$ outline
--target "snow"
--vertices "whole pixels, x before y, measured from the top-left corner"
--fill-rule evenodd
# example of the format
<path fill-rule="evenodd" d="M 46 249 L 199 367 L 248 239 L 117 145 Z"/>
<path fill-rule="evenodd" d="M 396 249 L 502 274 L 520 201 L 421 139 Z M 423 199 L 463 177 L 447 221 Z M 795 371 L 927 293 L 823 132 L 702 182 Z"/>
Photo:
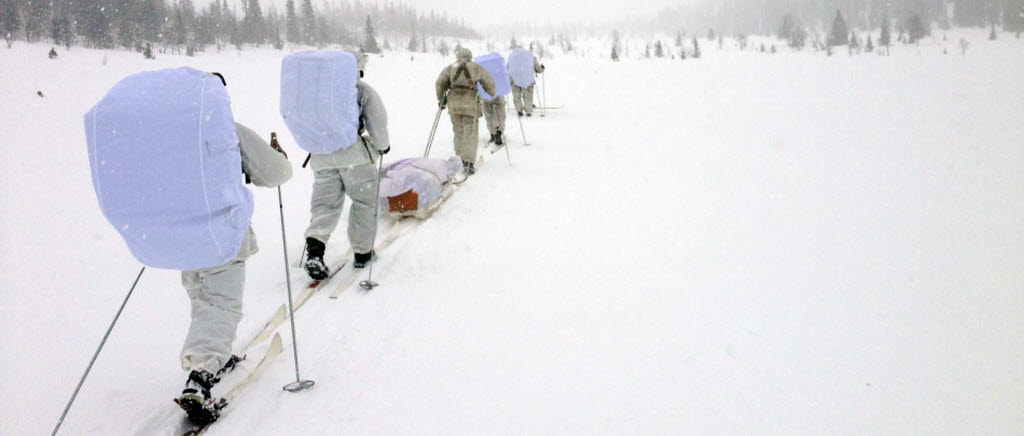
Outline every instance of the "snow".
<path fill-rule="evenodd" d="M 318 382 L 311 391 L 291 395 L 280 388 L 294 378 L 289 329 L 281 327 L 286 351 L 260 380 L 241 396 L 210 434 L 865 434 L 1014 434 L 1024 427 L 1024 275 L 1024 80 L 1024 42 L 1007 37 L 991 43 L 969 30 L 972 45 L 965 56 L 936 44 L 893 49 L 893 57 L 723 51 L 706 43 L 703 59 L 608 62 L 604 43 L 591 42 L 594 57 L 562 56 L 546 60 L 548 103 L 566 108 L 522 121 L 531 147 L 523 147 L 518 122 L 509 117 L 510 168 L 503 153 L 486 154 L 487 164 L 429 220 L 406 229 L 373 269 L 380 286 L 368 295 L 351 289 L 334 301 L 318 293 L 296 316 L 302 376 Z M 298 171 L 283 188 L 290 259 L 300 254 L 313 177 L 277 112 L 281 52 L 269 49 L 143 59 L 140 54 L 74 48 L 49 61 L 48 45 L 17 43 L 0 51 L 0 171 L 7 179 L 0 200 L 0 332 L 0 435 L 49 433 L 139 268 L 100 212 L 90 183 L 82 116 L 117 80 L 136 71 L 185 65 L 225 73 L 237 120 L 265 134 L 276 130 Z M 171 434 L 177 420 L 172 400 L 185 382 L 177 357 L 188 324 L 188 303 L 177 272 L 147 269 L 62 428 L 62 434 Z M 421 155 L 435 112 L 433 79 L 450 60 L 427 54 L 392 53 L 370 61 L 366 80 L 379 91 L 389 111 L 393 160 Z M 241 347 L 286 298 L 276 191 L 253 187 L 257 209 L 253 223 L 262 251 L 248 262 L 245 312 L 235 347 Z M 433 156 L 452 154 L 450 122 L 442 115 Z M 348 250 L 342 228 L 328 246 L 328 259 Z M 292 269 L 293 292 L 305 282 L 301 269 Z"/>

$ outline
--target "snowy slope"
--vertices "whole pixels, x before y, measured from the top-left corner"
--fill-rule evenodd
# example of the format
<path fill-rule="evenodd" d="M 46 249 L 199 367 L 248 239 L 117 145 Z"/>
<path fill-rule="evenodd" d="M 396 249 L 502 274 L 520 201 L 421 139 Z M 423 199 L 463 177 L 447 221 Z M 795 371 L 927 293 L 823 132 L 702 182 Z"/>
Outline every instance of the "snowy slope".
<path fill-rule="evenodd" d="M 1024 43 L 1016 39 L 983 44 L 978 38 L 967 56 L 942 55 L 937 46 L 878 56 L 766 55 L 707 49 L 702 60 L 617 62 L 569 57 L 547 60 L 549 101 L 567 108 L 523 121 L 531 147 L 523 148 L 516 120 L 510 117 L 511 169 L 498 153 L 430 220 L 407 230 L 374 269 L 382 286 L 369 295 L 350 290 L 337 301 L 318 294 L 297 316 L 302 375 L 318 381 L 314 390 L 296 395 L 280 391 L 294 376 L 290 350 L 239 401 L 210 434 L 818 434 L 822 433 L 1013 434 L 1024 426 L 1024 342 L 1019 333 L 1024 327 L 1024 172 Z M 136 54 L 75 49 L 48 61 L 48 46 L 19 44 L 0 51 L 0 171 L 8 178 L 0 202 L 1 344 L 0 435 L 49 432 L 139 267 L 99 212 L 90 182 L 81 115 L 118 79 L 137 70 L 184 65 L 226 73 L 236 118 L 262 132 L 277 131 L 297 168 L 301 158 L 276 110 L 280 51 L 261 50 L 145 60 Z M 63 434 L 147 434 L 171 431 L 172 398 L 185 378 L 176 361 L 188 320 L 188 303 L 176 272 L 147 270 L 65 424 Z M 393 54 L 371 60 L 367 80 L 379 90 L 389 110 L 394 159 L 421 154 L 434 115 L 433 80 L 447 61 L 432 55 Z M 248 263 L 246 315 L 238 332 L 243 343 L 286 298 L 275 191 L 257 188 L 254 224 L 262 251 Z M 283 188 L 291 259 L 299 257 L 313 176 L 303 169 Z M 434 156 L 451 154 L 451 124 L 443 116 Z M 329 257 L 347 250 L 342 230 L 330 244 Z"/>

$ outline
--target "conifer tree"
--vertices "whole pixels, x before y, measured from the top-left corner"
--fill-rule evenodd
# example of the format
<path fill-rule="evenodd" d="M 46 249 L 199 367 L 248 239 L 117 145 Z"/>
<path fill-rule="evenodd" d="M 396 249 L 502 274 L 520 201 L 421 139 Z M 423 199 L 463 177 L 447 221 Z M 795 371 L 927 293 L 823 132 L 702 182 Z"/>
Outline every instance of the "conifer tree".
<path fill-rule="evenodd" d="M 662 44 L 660 40 L 656 42 L 655 47 L 655 57 L 661 58 L 664 57 L 664 53 Z"/>
<path fill-rule="evenodd" d="M 285 35 L 289 43 L 298 43 L 301 39 L 299 27 L 299 22 L 296 13 L 294 0 L 287 0 L 285 6 L 285 24 L 286 30 Z"/>
<path fill-rule="evenodd" d="M 311 0 L 303 0 L 302 7 L 303 31 L 305 42 L 310 45 L 316 45 L 317 40 L 316 25 L 317 21 L 314 12 Z"/>
<path fill-rule="evenodd" d="M 0 30 L 7 43 L 9 49 L 12 45 L 13 40 L 21 25 L 20 16 L 17 7 L 17 2 L 13 0 L 5 0 L 0 7 Z"/>
<path fill-rule="evenodd" d="M 370 16 L 367 15 L 365 23 L 362 50 L 365 53 L 372 53 L 376 54 L 381 52 L 381 49 L 376 39 L 376 34 Z"/>
<path fill-rule="evenodd" d="M 692 57 L 696 59 L 701 57 L 701 50 L 699 46 L 698 40 L 695 36 L 692 41 L 693 45 L 693 55 Z"/>
<path fill-rule="evenodd" d="M 827 42 L 828 46 L 846 45 L 848 42 L 848 38 L 849 32 L 845 20 L 842 16 L 841 12 L 837 10 Z"/>

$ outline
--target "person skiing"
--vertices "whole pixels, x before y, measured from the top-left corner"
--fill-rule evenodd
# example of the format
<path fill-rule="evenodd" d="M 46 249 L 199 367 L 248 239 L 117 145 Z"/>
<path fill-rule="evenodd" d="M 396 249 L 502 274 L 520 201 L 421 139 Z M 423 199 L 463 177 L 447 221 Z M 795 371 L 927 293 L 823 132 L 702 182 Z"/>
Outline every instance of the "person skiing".
<path fill-rule="evenodd" d="M 503 145 L 503 134 L 505 130 L 506 104 L 505 96 L 511 92 L 510 80 L 504 57 L 495 52 L 474 58 L 474 62 L 481 66 L 494 78 L 496 86 L 496 94 L 492 95 L 485 92 L 478 85 L 477 92 L 480 100 L 481 110 L 485 118 L 490 135 L 489 143 L 494 143 L 498 149 Z"/>
<path fill-rule="evenodd" d="M 457 61 L 441 71 L 435 85 L 438 104 L 443 109 L 447 107 L 453 127 L 455 152 L 463 162 L 463 170 L 467 176 L 475 173 L 475 166 L 477 149 L 479 118 L 482 114 L 477 93 L 477 85 L 481 86 L 485 92 L 491 95 L 496 95 L 494 78 L 483 67 L 472 61 L 473 56 L 471 51 L 461 47 L 456 53 Z M 444 99 L 447 93 L 447 105 Z"/>
<path fill-rule="evenodd" d="M 203 413 L 200 409 L 209 407 L 212 399 L 210 391 L 223 372 L 231 369 L 240 358 L 231 354 L 232 345 L 242 313 L 246 260 L 259 250 L 251 225 L 238 252 L 232 260 L 223 265 L 181 272 L 182 282 L 190 298 L 192 319 L 180 357 L 183 369 L 189 373 L 184 390 L 176 402 L 191 416 Z M 271 146 L 258 133 L 236 121 L 235 125 L 245 182 L 260 187 L 277 187 L 292 178 L 292 168 L 283 150 Z M 219 78 L 226 88 L 226 81 L 220 73 L 211 73 Z"/>
<path fill-rule="evenodd" d="M 517 48 L 510 54 L 507 66 L 512 80 L 512 98 L 518 117 L 526 116 L 531 117 L 534 108 L 533 101 L 533 94 L 536 82 L 535 75 L 544 73 L 545 68 L 531 52 L 521 48 Z"/>
<path fill-rule="evenodd" d="M 390 151 L 390 142 L 387 126 L 387 113 L 379 94 L 363 80 L 367 58 L 365 54 L 357 57 L 359 79 L 356 84 L 359 115 L 359 137 L 353 145 L 327 154 L 312 154 L 310 160 L 315 176 L 311 204 L 311 221 L 305 233 L 307 258 L 304 265 L 309 277 L 314 280 L 322 280 L 330 277 L 330 271 L 323 258 L 327 244 L 340 219 L 345 195 L 349 196 L 353 203 L 350 209 L 347 236 L 354 253 L 353 268 L 363 268 L 373 257 L 373 240 L 376 224 L 374 214 L 376 205 L 375 190 L 378 175 L 376 165 L 377 159 Z"/>
<path fill-rule="evenodd" d="M 191 305 L 191 321 L 180 355 L 180 365 L 188 374 L 182 394 L 174 399 L 194 424 L 215 421 L 218 411 L 210 391 L 223 372 L 231 369 L 239 359 L 230 353 L 242 312 L 246 260 L 259 250 L 250 222 L 253 211 L 253 197 L 242 178 L 260 187 L 277 187 L 292 178 L 292 168 L 282 149 L 274 149 L 254 131 L 234 121 L 223 75 L 183 67 L 135 74 L 120 81 L 86 116 L 86 129 L 94 187 L 105 217 L 119 231 L 135 257 L 149 267 L 178 270 Z"/>

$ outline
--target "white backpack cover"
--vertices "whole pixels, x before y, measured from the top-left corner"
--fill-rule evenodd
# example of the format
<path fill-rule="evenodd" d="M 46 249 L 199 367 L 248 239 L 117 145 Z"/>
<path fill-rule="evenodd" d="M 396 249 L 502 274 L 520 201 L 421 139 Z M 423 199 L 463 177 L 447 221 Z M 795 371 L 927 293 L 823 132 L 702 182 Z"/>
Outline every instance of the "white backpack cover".
<path fill-rule="evenodd" d="M 517 48 L 510 53 L 508 65 L 509 73 L 516 86 L 523 87 L 529 87 L 535 83 L 534 57 L 531 52 L 521 48 Z"/>
<path fill-rule="evenodd" d="M 192 270 L 223 265 L 236 256 L 247 233 L 253 211 L 253 196 L 243 183 L 240 151 L 228 94 L 220 79 L 210 74 L 186 67 L 133 74 L 119 81 L 84 117 L 87 143 L 93 185 L 103 214 L 121 235 L 137 260 L 150 267 L 180 270 Z"/>
<path fill-rule="evenodd" d="M 329 154 L 341 149 L 347 149 L 359 139 L 359 115 L 357 83 L 358 79 L 358 68 L 355 56 L 348 52 L 336 50 L 299 52 L 288 55 L 282 60 L 280 106 L 281 114 L 295 141 L 302 149 L 315 154 Z"/>
<path fill-rule="evenodd" d="M 478 94 L 482 100 L 492 100 L 496 97 L 506 96 L 511 93 L 511 88 L 509 72 L 506 66 L 505 58 L 496 52 L 476 57 L 474 61 L 490 73 L 495 81 L 496 96 L 491 96 L 484 91 L 481 85 L 477 85 Z"/>
<path fill-rule="evenodd" d="M 446 160 L 433 158 L 409 158 L 391 164 L 384 168 L 381 176 L 380 195 L 380 207 L 392 214 L 419 216 L 428 210 L 443 197 L 444 191 L 448 186 L 449 182 L 462 167 L 461 161 L 458 157 L 454 156 Z"/>

